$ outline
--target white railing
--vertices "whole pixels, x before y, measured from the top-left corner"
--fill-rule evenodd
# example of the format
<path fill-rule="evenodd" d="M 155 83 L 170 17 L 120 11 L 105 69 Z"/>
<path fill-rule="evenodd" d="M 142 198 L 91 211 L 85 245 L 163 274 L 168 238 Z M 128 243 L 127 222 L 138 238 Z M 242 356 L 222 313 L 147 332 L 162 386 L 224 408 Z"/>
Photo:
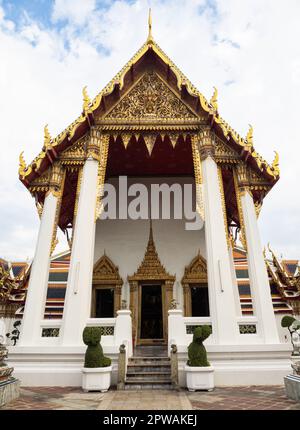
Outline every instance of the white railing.
<path fill-rule="evenodd" d="M 126 343 L 128 353 L 128 357 L 132 355 L 132 335 L 131 312 L 128 310 L 118 310 L 116 318 L 88 318 L 86 322 L 86 326 L 91 327 L 101 327 L 101 344 L 106 348 L 108 352 L 112 352 L 119 351 L 120 343 Z M 40 335 L 39 344 L 52 346 L 57 345 L 61 345 L 61 330 L 62 320 L 50 319 L 43 319 L 40 324 Z"/>

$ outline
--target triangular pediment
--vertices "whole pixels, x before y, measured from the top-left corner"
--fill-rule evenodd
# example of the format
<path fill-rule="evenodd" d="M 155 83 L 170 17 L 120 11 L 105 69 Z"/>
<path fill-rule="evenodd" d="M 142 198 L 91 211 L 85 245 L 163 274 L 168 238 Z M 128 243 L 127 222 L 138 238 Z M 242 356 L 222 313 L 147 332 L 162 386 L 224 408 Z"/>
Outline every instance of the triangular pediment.
<path fill-rule="evenodd" d="M 218 138 L 216 138 L 215 155 L 218 160 L 218 161 L 225 160 L 223 161 L 235 160 L 239 160 L 240 158 L 238 153 L 228 145 Z"/>
<path fill-rule="evenodd" d="M 106 283 L 112 282 L 122 284 L 122 280 L 119 274 L 118 267 L 105 255 L 103 255 L 97 262 L 94 267 L 93 276 L 93 282 L 97 281 L 108 282 Z"/>
<path fill-rule="evenodd" d="M 199 254 L 195 257 L 193 259 L 189 265 L 185 267 L 184 277 L 182 279 L 182 284 L 196 283 L 200 283 L 207 282 L 207 265 L 206 260 L 202 257 L 200 253 L 197 253 Z"/>
<path fill-rule="evenodd" d="M 105 117 L 105 119 L 112 120 L 137 120 L 141 121 L 156 120 L 178 120 L 197 119 L 197 116 L 168 86 L 154 71 L 147 71 L 137 82 L 111 110 Z"/>

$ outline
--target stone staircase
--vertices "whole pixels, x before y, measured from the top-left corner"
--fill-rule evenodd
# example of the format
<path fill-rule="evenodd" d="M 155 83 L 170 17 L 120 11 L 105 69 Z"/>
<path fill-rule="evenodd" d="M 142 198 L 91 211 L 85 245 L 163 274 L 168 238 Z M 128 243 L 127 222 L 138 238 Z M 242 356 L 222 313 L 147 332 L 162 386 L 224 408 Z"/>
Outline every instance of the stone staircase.
<path fill-rule="evenodd" d="M 125 384 L 125 390 L 148 389 L 173 389 L 171 378 L 171 367 L 170 358 L 167 356 L 150 357 L 152 356 L 136 356 L 128 359 L 127 370 Z"/>

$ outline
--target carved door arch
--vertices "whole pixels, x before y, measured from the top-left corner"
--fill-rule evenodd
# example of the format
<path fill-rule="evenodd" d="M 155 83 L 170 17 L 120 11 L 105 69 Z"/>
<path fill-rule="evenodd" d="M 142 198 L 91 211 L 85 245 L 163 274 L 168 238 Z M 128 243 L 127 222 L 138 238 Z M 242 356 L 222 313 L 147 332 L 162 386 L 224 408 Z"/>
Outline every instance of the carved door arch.
<path fill-rule="evenodd" d="M 121 307 L 121 294 L 123 282 L 122 278 L 120 277 L 118 268 L 112 261 L 109 257 L 104 254 L 96 263 L 94 267 L 93 273 L 92 304 L 92 317 L 94 317 L 96 313 L 96 290 L 101 289 L 110 288 L 114 290 L 114 315 L 115 317 L 117 312 Z"/>
<path fill-rule="evenodd" d="M 184 298 L 184 316 L 192 316 L 192 305 L 191 290 L 191 286 L 196 285 L 203 285 L 203 286 L 208 284 L 207 271 L 207 263 L 204 257 L 201 256 L 200 252 L 193 258 L 189 265 L 185 267 L 185 271 L 181 283 L 182 283 Z"/>

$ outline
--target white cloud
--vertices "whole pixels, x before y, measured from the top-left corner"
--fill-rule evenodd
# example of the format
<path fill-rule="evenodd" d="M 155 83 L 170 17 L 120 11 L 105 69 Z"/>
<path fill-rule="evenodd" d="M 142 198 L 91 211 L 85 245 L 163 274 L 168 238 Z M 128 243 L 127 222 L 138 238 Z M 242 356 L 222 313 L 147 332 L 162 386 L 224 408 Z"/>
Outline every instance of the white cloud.
<path fill-rule="evenodd" d="M 52 17 L 54 22 L 62 20 L 65 20 L 75 25 L 83 25 L 95 9 L 96 4 L 96 0 L 55 0 L 54 4 Z"/>
<path fill-rule="evenodd" d="M 203 93 L 209 98 L 215 85 L 219 90 L 219 103 L 221 114 L 239 132 L 245 135 L 250 122 L 254 127 L 255 148 L 268 160 L 272 161 L 274 148 L 280 152 L 282 177 L 265 201 L 260 220 L 263 243 L 270 242 L 287 257 L 300 257 L 299 233 L 300 229 L 300 202 L 298 198 L 298 185 L 300 181 L 298 122 L 300 83 L 300 28 L 298 24 L 300 5 L 299 0 L 289 0 L 288 7 L 283 7 L 281 0 L 214 0 L 215 8 L 206 8 L 206 0 L 164 1 L 152 1 L 154 37 L 163 49 Z M 96 7 L 96 1 L 56 0 L 52 17 L 54 22 L 60 22 L 60 27 L 45 28 L 28 17 L 18 27 L 8 20 L 0 6 L 0 46 L 1 56 L 0 79 L 0 111 L 1 119 L 0 168 L 1 227 L 0 256 L 24 258 L 33 254 L 38 225 L 34 204 L 24 187 L 18 183 L 17 173 L 18 155 L 24 148 L 27 161 L 31 160 L 42 147 L 43 127 L 47 122 L 52 135 L 57 134 L 79 115 L 82 104 L 81 88 L 87 84 L 90 95 L 94 96 L 128 60 L 146 39 L 148 2 L 144 0 L 128 3 L 121 1 L 106 4 L 106 9 Z"/>

